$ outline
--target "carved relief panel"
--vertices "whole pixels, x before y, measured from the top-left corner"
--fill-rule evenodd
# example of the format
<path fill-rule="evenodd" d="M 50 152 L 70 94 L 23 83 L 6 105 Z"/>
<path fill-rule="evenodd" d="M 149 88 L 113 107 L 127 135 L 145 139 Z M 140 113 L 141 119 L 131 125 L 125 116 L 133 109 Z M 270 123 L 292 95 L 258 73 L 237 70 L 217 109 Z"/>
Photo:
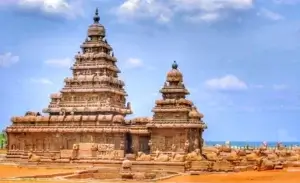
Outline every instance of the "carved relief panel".
<path fill-rule="evenodd" d="M 165 143 L 165 147 L 164 145 L 165 149 L 163 150 L 167 151 L 171 151 L 172 149 L 173 141 L 173 137 L 171 136 L 165 136 L 165 141 L 164 139 Z"/>
<path fill-rule="evenodd" d="M 105 134 L 101 133 L 103 134 L 96 134 L 95 138 L 95 142 L 97 143 L 104 144 L 106 143 L 106 138 Z"/>

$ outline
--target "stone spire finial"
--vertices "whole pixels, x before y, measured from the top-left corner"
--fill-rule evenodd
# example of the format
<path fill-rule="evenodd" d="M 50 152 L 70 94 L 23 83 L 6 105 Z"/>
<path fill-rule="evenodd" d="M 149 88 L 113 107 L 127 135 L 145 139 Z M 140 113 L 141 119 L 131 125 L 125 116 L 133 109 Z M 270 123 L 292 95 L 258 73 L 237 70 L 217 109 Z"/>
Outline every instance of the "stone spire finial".
<path fill-rule="evenodd" d="M 94 23 L 99 23 L 100 19 L 98 11 L 98 8 L 96 8 L 95 14 L 93 19 L 94 21 Z"/>
<path fill-rule="evenodd" d="M 174 61 L 172 65 L 172 69 L 177 69 L 178 67 L 178 65 L 176 61 Z"/>

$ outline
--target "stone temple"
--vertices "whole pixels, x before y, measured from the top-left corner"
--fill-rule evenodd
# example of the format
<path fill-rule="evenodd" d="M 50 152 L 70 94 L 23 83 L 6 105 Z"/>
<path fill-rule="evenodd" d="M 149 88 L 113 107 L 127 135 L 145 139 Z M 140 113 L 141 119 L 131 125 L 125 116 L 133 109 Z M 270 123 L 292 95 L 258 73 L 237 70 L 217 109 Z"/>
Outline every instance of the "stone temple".
<path fill-rule="evenodd" d="M 154 154 L 158 151 L 165 155 L 173 152 L 186 154 L 197 149 L 201 151 L 203 143 L 202 134 L 206 126 L 202 120 L 203 116 L 186 96 L 190 94 L 183 83 L 183 76 L 174 60 L 171 70 L 167 74 L 166 81 L 160 91 L 162 98 L 156 101 L 153 110 L 153 117 L 141 117 L 127 120 L 126 116 L 133 113 L 130 103 L 126 101 L 127 94 L 124 88 L 124 82 L 117 77 L 120 71 L 116 65 L 117 61 L 112 48 L 107 41 L 105 27 L 99 23 L 100 18 L 96 9 L 93 24 L 89 26 L 86 39 L 81 46 L 82 51 L 77 53 L 75 57 L 75 62 L 71 68 L 73 76 L 64 79 L 65 85 L 59 93 L 52 94 L 50 103 L 43 111 L 47 116 L 37 112 L 27 111 L 24 116 L 11 117 L 12 124 L 6 130 L 8 138 L 7 149 L 7 158 L 14 160 L 28 159 L 28 154 L 33 153 L 47 160 L 57 161 L 80 160 L 98 160 L 109 159 L 120 160 L 126 156 L 135 155 L 142 153 L 146 156 L 148 154 Z"/>

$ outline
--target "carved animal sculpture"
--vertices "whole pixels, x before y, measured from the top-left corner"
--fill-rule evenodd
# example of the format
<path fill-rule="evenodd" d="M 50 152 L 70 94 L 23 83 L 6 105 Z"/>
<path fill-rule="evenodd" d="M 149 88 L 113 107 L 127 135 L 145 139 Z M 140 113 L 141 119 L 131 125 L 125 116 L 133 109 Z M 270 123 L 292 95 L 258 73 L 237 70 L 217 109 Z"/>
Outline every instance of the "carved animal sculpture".
<path fill-rule="evenodd" d="M 255 154 L 253 151 L 253 153 L 246 155 L 246 160 L 249 161 L 256 161 L 259 157 L 256 152 Z"/>
<path fill-rule="evenodd" d="M 258 171 L 269 170 L 273 170 L 275 166 L 273 162 L 264 158 L 260 158 L 259 160 L 258 158 L 257 165 Z"/>
<path fill-rule="evenodd" d="M 245 150 L 240 149 L 236 151 L 238 156 L 246 156 L 247 154 Z"/>
<path fill-rule="evenodd" d="M 136 161 L 151 161 L 151 155 L 146 155 L 146 154 L 142 152 L 139 152 L 137 153 L 138 157 L 137 156 Z"/>
<path fill-rule="evenodd" d="M 226 159 L 228 161 L 236 161 L 240 159 L 237 153 L 238 152 L 230 152 L 232 153 L 227 153 L 226 157 L 223 159 Z"/>
<path fill-rule="evenodd" d="M 207 160 L 211 161 L 215 161 L 218 160 L 218 154 L 214 152 L 210 152 L 212 153 L 207 153 L 203 155 L 205 156 Z"/>
<path fill-rule="evenodd" d="M 213 153 L 211 152 L 218 154 L 220 153 L 219 149 L 217 147 L 205 146 L 207 147 L 203 147 L 202 150 L 202 154 L 207 155 L 205 154 Z"/>
<path fill-rule="evenodd" d="M 267 157 L 268 160 L 277 160 L 278 158 L 278 156 L 274 153 L 270 154 L 268 154 Z"/>
<path fill-rule="evenodd" d="M 40 162 L 41 161 L 41 157 L 36 155 L 32 153 L 30 153 L 29 152 L 28 157 L 29 162 Z"/>
<path fill-rule="evenodd" d="M 293 155 L 287 158 L 289 161 L 299 161 L 300 159 L 300 155 L 298 154 L 294 154 L 296 155 Z"/>
<path fill-rule="evenodd" d="M 285 150 L 276 150 L 275 153 L 280 157 L 286 157 L 287 155 L 287 150 L 283 149 Z"/>
<path fill-rule="evenodd" d="M 157 153 L 156 151 L 156 156 L 154 160 L 157 161 L 161 162 L 165 162 L 169 161 L 169 156 L 167 155 L 162 154 L 158 151 Z"/>
<path fill-rule="evenodd" d="M 288 156 L 292 156 L 296 154 L 298 154 L 293 150 L 286 150 L 286 155 Z"/>
<path fill-rule="evenodd" d="M 268 156 L 270 154 L 274 154 L 274 150 L 270 150 L 266 149 L 268 150 L 260 150 L 260 155 L 263 156 Z"/>
<path fill-rule="evenodd" d="M 177 153 L 173 152 L 172 152 L 170 161 L 177 162 L 184 162 L 186 158 L 186 156 L 185 155 L 181 155 Z"/>
<path fill-rule="evenodd" d="M 186 159 L 188 161 L 199 161 L 203 159 L 200 153 L 200 149 L 196 149 L 196 150 L 192 152 L 187 154 Z"/>
<path fill-rule="evenodd" d="M 225 152 L 230 153 L 232 149 L 231 148 L 230 146 L 223 145 L 217 148 L 221 151 L 219 152 Z"/>

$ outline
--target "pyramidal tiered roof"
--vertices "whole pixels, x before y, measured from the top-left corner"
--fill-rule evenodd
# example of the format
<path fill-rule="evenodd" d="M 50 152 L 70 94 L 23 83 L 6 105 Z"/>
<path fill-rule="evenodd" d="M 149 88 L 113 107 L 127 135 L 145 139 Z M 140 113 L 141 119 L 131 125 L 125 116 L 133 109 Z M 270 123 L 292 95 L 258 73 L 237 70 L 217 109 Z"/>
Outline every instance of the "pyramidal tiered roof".
<path fill-rule="evenodd" d="M 118 74 L 120 71 L 116 65 L 117 60 L 114 56 L 113 49 L 108 43 L 105 37 L 106 35 L 105 27 L 99 23 L 100 19 L 98 12 L 97 8 L 93 19 L 94 23 L 89 26 L 87 34 L 88 36 L 81 46 L 82 52 L 79 52 L 75 57 L 75 62 L 71 69 L 73 72 L 73 76 L 64 79 L 65 84 L 60 93 L 54 94 L 51 95 L 51 101 L 48 107 L 42 111 L 51 115 L 57 115 L 61 114 L 68 115 L 95 115 L 104 114 L 102 115 L 110 114 L 117 115 L 121 118 L 128 114 L 132 114 L 130 103 L 126 103 L 126 97 L 127 95 L 124 89 L 124 82 L 118 78 Z"/>
<path fill-rule="evenodd" d="M 162 99 L 156 101 L 156 105 L 151 112 L 154 112 L 153 121 L 146 126 L 151 127 L 180 127 L 185 128 L 189 127 L 194 128 L 206 128 L 205 124 L 202 120 L 203 116 L 196 108 L 190 100 L 186 99 L 186 95 L 189 95 L 189 91 L 185 87 L 183 81 L 183 77 L 182 73 L 178 70 L 178 65 L 175 60 L 170 71 L 167 74 L 166 82 L 163 87 L 160 91 L 162 94 Z"/>

